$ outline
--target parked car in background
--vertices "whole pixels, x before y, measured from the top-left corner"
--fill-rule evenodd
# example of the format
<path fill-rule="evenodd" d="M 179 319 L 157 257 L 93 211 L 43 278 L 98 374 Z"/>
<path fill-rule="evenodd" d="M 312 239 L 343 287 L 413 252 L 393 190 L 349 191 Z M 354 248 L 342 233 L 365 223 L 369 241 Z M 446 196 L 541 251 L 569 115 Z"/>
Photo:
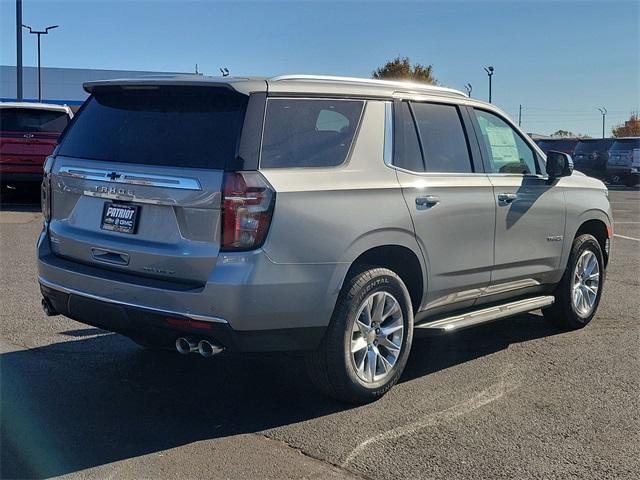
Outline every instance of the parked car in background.
<path fill-rule="evenodd" d="M 574 155 L 574 151 L 580 140 L 576 138 L 572 138 L 568 139 L 565 138 L 561 139 L 541 139 L 536 142 L 539 147 L 543 150 L 545 154 L 550 151 L 556 151 L 565 153 L 572 156 Z"/>
<path fill-rule="evenodd" d="M 608 174 L 614 181 L 621 181 L 629 186 L 634 186 L 639 183 L 640 173 L 640 137 L 617 138 L 609 149 L 607 166 Z"/>
<path fill-rule="evenodd" d="M 573 157 L 575 169 L 594 177 L 604 178 L 606 175 L 608 156 L 608 151 L 615 139 L 609 138 L 607 139 L 581 139 L 575 148 Z"/>
<path fill-rule="evenodd" d="M 0 179 L 3 187 L 8 184 L 30 182 L 41 182 L 43 174 L 43 165 L 46 157 L 52 153 L 55 148 L 59 136 L 74 115 L 72 111 L 67 105 L 21 102 L 0 102 Z"/>

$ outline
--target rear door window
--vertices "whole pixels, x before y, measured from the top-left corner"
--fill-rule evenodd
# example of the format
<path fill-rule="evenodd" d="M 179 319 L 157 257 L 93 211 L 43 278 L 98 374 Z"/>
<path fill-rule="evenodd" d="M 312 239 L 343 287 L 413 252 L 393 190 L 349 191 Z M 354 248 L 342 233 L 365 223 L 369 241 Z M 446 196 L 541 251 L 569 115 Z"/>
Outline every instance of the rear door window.
<path fill-rule="evenodd" d="M 234 160 L 241 130 L 248 97 L 232 92 L 226 88 L 202 87 L 161 87 L 125 89 L 119 88 L 97 90 L 89 99 L 75 119 L 73 126 L 64 134 L 58 154 L 66 156 L 117 162 L 186 167 L 224 169 L 228 161 Z"/>
<path fill-rule="evenodd" d="M 401 102 L 399 115 L 396 115 L 396 121 L 400 123 L 396 129 L 395 137 L 398 144 L 394 156 L 394 165 L 403 169 L 414 172 L 424 172 L 424 165 L 422 153 L 413 116 L 408 102 Z"/>
<path fill-rule="evenodd" d="M 458 109 L 455 105 L 451 105 L 427 103 L 411 103 L 420 136 L 424 157 L 427 172 L 450 173 L 469 173 L 473 171 L 467 140 Z"/>
<path fill-rule="evenodd" d="M 4 131 L 42 133 L 59 133 L 63 131 L 69 120 L 67 113 L 63 111 L 56 111 L 40 109 L 16 108 L 0 108 L 0 128 Z"/>
<path fill-rule="evenodd" d="M 267 103 L 260 164 L 261 168 L 329 167 L 341 164 L 346 160 L 357 129 L 364 106 L 364 101 L 358 100 L 304 99 L 270 98 Z"/>

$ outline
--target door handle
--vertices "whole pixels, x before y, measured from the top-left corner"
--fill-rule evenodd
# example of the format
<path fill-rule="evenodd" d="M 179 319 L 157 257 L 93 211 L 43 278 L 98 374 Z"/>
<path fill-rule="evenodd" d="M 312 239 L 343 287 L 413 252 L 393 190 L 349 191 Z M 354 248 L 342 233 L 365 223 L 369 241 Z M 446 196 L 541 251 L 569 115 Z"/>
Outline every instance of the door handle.
<path fill-rule="evenodd" d="M 428 195 L 426 196 L 420 196 L 415 198 L 415 202 L 417 207 L 421 207 L 430 208 L 435 206 L 440 203 L 440 197 L 433 195 Z"/>
<path fill-rule="evenodd" d="M 115 252 L 99 248 L 91 248 L 92 257 L 96 260 L 102 262 L 120 265 L 129 265 L 129 255 L 125 253 Z"/>
<path fill-rule="evenodd" d="M 514 202 L 517 198 L 519 196 L 515 193 L 507 192 L 503 193 L 498 194 L 498 201 L 502 204 L 510 204 Z"/>

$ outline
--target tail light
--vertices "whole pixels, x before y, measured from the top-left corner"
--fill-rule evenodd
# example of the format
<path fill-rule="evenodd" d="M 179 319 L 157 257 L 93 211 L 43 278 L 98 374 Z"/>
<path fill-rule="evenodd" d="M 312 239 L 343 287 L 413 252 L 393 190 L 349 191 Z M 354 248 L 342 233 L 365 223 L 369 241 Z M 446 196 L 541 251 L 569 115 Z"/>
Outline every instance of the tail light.
<path fill-rule="evenodd" d="M 236 251 L 251 250 L 259 247 L 264 243 L 270 225 L 275 203 L 275 192 L 259 172 L 231 172 L 225 174 L 222 204 L 222 238 L 221 251 Z"/>
<path fill-rule="evenodd" d="M 42 214 L 46 224 L 50 219 L 51 213 L 51 202 L 50 195 L 51 197 L 50 174 L 54 160 L 53 156 L 47 157 L 43 167 L 43 178 L 41 186 L 41 208 Z"/>

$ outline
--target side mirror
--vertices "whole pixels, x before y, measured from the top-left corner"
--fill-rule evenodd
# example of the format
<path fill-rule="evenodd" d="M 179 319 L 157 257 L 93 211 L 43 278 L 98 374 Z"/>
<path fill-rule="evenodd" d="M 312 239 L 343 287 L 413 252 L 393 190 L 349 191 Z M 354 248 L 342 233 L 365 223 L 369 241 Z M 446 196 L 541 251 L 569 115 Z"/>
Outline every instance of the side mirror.
<path fill-rule="evenodd" d="M 569 176 L 573 173 L 574 165 L 571 156 L 563 152 L 553 151 L 547 151 L 546 168 L 546 172 L 550 179 L 553 179 L 561 177 Z"/>

